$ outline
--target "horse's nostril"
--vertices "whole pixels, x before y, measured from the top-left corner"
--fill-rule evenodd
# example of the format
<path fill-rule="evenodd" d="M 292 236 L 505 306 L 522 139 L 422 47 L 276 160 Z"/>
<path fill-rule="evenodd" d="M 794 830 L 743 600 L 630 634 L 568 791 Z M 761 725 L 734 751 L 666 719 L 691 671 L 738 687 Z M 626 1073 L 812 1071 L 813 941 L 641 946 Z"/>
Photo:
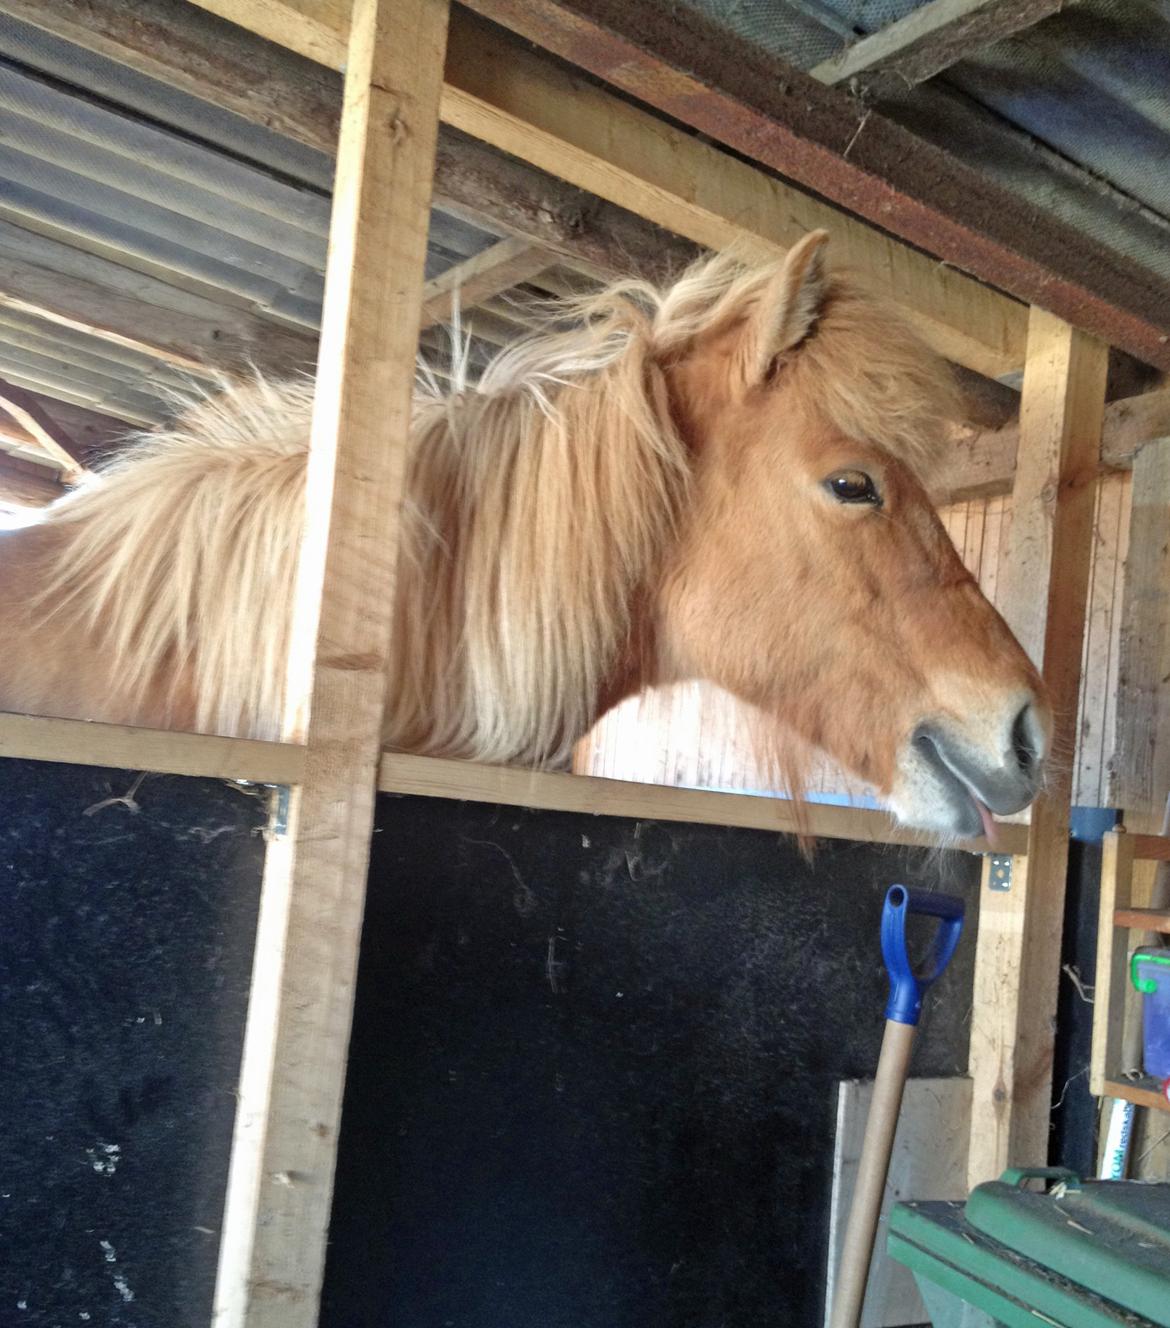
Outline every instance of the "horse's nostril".
<path fill-rule="evenodd" d="M 1031 703 L 1026 703 L 1018 713 L 1013 724 L 1011 737 L 1013 753 L 1020 769 L 1025 773 L 1032 773 L 1040 757 L 1035 742 Z"/>

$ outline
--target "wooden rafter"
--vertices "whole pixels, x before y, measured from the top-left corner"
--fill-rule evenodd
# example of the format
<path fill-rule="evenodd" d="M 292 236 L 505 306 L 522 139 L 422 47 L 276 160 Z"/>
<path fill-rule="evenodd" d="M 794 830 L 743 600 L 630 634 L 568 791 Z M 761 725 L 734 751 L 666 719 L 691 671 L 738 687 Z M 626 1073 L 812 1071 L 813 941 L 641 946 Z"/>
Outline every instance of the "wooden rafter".
<path fill-rule="evenodd" d="M 657 0 L 515 0 L 467 0 L 472 9 L 717 142 L 737 151 L 934 256 L 1028 303 L 1036 303 L 1150 364 L 1170 370 L 1170 282 L 1099 238 L 1048 214 L 1038 226 L 1035 206 L 962 161 L 838 89 L 825 86 L 695 8 Z"/>
<path fill-rule="evenodd" d="M 508 238 L 458 264 L 427 283 L 424 288 L 421 325 L 424 329 L 450 320 L 456 308 L 471 311 L 486 300 L 530 279 L 549 266 L 550 260 L 547 252 L 518 238 Z"/>
<path fill-rule="evenodd" d="M 64 483 L 75 483 L 89 472 L 78 457 L 76 446 L 65 431 L 54 421 L 38 400 L 22 388 L 0 378 L 0 409 L 16 422 L 58 466 Z"/>
<path fill-rule="evenodd" d="M 956 441 L 955 454 L 944 478 L 948 499 L 959 500 L 1009 493 L 1012 489 L 1020 440 L 1020 422 L 1013 420 L 999 430 L 974 432 Z M 1103 471 L 1131 469 L 1138 450 L 1153 440 L 1170 436 L 1170 388 L 1161 388 L 1150 392 L 1112 402 L 1105 407 L 1100 450 L 1100 467 Z"/>
<path fill-rule="evenodd" d="M 71 330 L 135 353 L 198 377 L 208 377 L 211 371 L 206 363 L 167 346 L 153 343 L 115 327 L 82 318 L 58 308 L 0 291 L 0 309 L 7 309 Z"/>
<path fill-rule="evenodd" d="M 866 272 L 872 284 L 905 308 L 931 342 L 949 358 L 994 378 L 1014 370 L 1023 362 L 1025 312 L 1018 304 L 750 165 L 567 73 L 560 66 L 462 12 L 452 18 L 442 111 L 445 123 L 699 244 L 716 249 L 739 243 L 763 255 L 785 250 L 810 230 L 824 226 L 833 237 L 838 259 Z M 192 0 L 201 6 L 308 57 L 340 68 L 348 24 L 348 0 Z"/>
<path fill-rule="evenodd" d="M 836 56 L 812 68 L 810 76 L 827 85 L 842 84 L 873 99 L 879 99 L 888 91 L 900 91 L 921 83 L 992 44 L 1025 29 L 1061 9 L 1064 0 L 930 0 L 901 19 L 847 47 Z"/>
<path fill-rule="evenodd" d="M 22 454 L 14 454 L 0 449 L 0 505 L 13 504 L 23 507 L 41 507 L 62 496 L 65 491 L 59 481 L 60 472 L 43 465 L 39 465 L 29 460 Z"/>

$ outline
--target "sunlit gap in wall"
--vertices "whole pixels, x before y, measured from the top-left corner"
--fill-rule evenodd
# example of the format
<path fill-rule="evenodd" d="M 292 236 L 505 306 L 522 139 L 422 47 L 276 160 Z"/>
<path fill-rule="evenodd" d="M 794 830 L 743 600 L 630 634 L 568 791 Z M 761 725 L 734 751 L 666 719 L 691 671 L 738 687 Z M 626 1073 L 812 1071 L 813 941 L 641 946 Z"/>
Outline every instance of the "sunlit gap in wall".
<path fill-rule="evenodd" d="M 15 504 L 8 504 L 0 503 L 0 531 L 20 529 L 37 523 L 42 517 L 41 509 L 33 507 L 26 507 Z"/>

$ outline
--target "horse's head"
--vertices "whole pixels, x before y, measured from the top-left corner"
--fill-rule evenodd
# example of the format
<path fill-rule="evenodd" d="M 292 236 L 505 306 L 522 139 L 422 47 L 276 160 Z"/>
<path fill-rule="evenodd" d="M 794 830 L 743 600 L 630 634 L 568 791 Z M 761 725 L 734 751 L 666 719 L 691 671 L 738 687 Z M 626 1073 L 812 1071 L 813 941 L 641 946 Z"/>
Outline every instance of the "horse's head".
<path fill-rule="evenodd" d="M 966 836 L 979 834 L 990 812 L 1009 815 L 1027 805 L 1039 790 L 1052 724 L 1038 673 L 959 559 L 922 482 L 927 464 L 945 445 L 951 401 L 947 368 L 869 295 L 823 271 L 823 233 L 802 240 L 774 272 L 733 282 L 701 320 L 661 356 L 673 417 L 694 459 L 694 487 L 679 546 L 659 589 L 655 620 L 661 676 L 709 678 L 762 709 L 878 789 L 900 821 L 926 829 Z"/>

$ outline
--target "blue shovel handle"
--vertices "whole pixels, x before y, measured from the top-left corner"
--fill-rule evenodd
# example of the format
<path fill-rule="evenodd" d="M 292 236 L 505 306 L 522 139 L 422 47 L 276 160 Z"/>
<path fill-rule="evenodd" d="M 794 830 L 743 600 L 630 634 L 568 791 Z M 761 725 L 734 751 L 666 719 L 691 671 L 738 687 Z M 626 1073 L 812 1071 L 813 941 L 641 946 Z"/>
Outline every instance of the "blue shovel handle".
<path fill-rule="evenodd" d="M 890 887 L 884 902 L 881 925 L 881 948 L 890 981 L 890 994 L 886 1009 L 886 1019 L 909 1025 L 918 1025 L 924 993 L 946 968 L 955 951 L 963 926 L 965 907 L 963 900 L 949 895 L 912 890 L 897 884 Z M 939 923 L 930 952 L 921 970 L 915 973 L 907 954 L 906 929 L 908 916 L 913 913 L 939 918 Z"/>

